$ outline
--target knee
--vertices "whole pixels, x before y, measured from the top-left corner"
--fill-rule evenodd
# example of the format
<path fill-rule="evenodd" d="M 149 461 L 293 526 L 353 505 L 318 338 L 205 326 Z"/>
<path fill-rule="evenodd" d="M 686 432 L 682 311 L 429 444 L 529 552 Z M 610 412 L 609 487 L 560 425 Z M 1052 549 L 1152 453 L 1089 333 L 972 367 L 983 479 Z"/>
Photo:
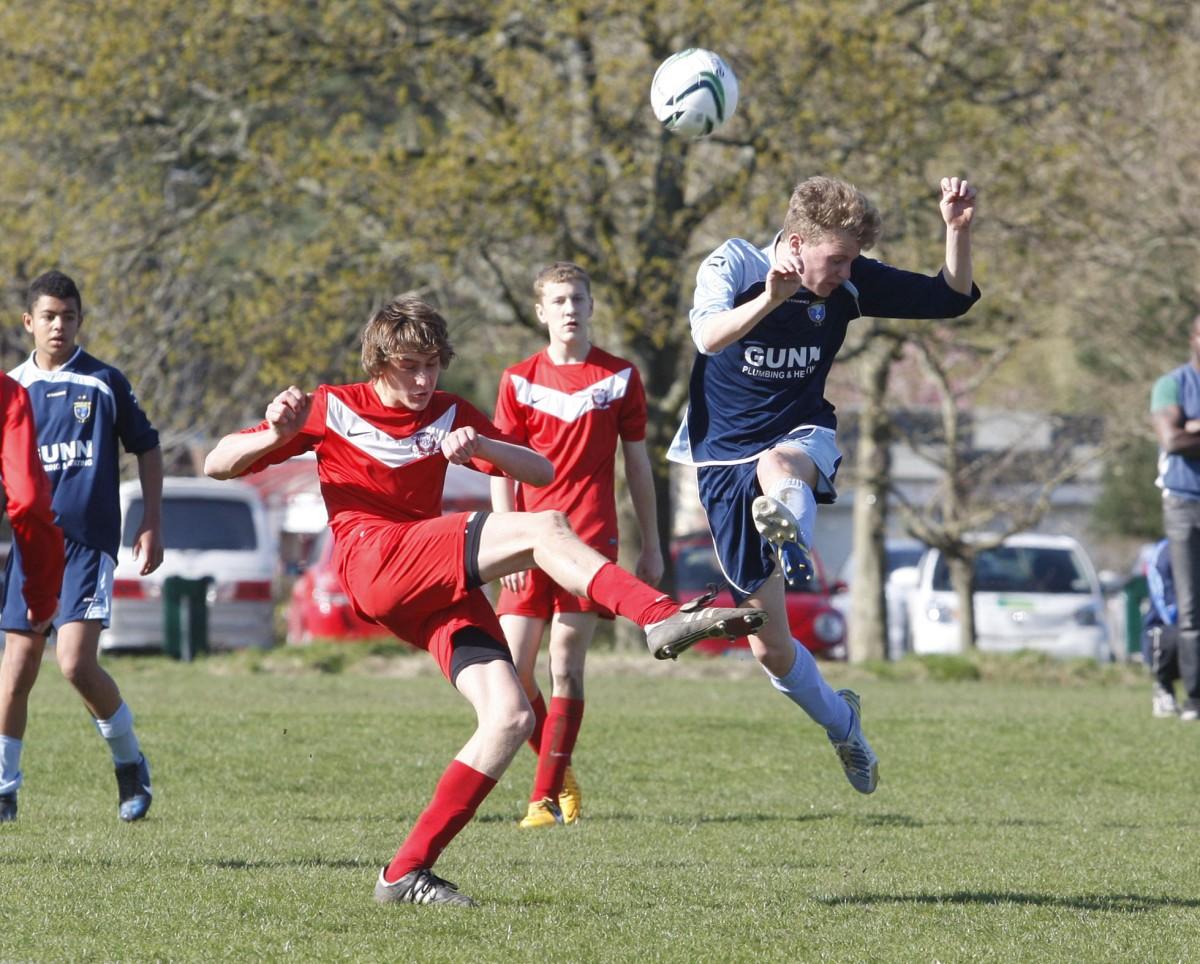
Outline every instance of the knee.
<path fill-rule="evenodd" d="M 553 666 L 551 675 L 554 695 L 565 695 L 569 698 L 580 698 L 575 694 L 581 694 L 583 690 L 583 664 L 559 668 Z"/>
<path fill-rule="evenodd" d="M 40 654 L 36 659 L 17 655 L 14 650 L 12 664 L 0 677 L 0 681 L 6 696 L 28 697 L 37 678 L 40 659 Z"/>
<path fill-rule="evenodd" d="M 532 734 L 535 726 L 535 717 L 532 709 L 526 699 L 520 706 L 513 709 L 495 722 L 494 728 L 496 740 L 506 748 L 514 751 L 526 742 Z"/>
<path fill-rule="evenodd" d="M 515 741 L 518 746 L 524 743 L 532 736 L 535 726 L 535 714 L 527 702 L 514 714 L 513 727 Z"/>
<path fill-rule="evenodd" d="M 558 510 L 548 510 L 534 514 L 539 535 L 543 537 L 553 538 L 571 537 L 573 533 L 570 523 L 565 513 Z"/>
<path fill-rule="evenodd" d="M 58 662 L 60 670 L 64 678 L 73 686 L 77 686 L 84 674 L 82 661 L 76 657 L 70 656 L 60 653 L 58 656 Z"/>

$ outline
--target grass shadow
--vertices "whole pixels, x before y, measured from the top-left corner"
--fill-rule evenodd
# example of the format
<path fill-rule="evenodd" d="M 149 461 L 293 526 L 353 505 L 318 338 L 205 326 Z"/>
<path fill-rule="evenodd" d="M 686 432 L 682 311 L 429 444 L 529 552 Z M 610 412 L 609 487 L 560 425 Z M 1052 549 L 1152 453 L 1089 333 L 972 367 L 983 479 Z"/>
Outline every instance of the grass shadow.
<path fill-rule="evenodd" d="M 864 894 L 816 899 L 829 906 L 902 904 L 939 905 L 1025 905 L 1087 911 L 1114 911 L 1124 913 L 1143 913 L 1166 907 L 1190 909 L 1200 908 L 1200 899 L 1165 897 L 1131 894 L 1093 895 L 1054 895 L 1018 892 L 968 891 L 957 891 L 946 894 Z"/>

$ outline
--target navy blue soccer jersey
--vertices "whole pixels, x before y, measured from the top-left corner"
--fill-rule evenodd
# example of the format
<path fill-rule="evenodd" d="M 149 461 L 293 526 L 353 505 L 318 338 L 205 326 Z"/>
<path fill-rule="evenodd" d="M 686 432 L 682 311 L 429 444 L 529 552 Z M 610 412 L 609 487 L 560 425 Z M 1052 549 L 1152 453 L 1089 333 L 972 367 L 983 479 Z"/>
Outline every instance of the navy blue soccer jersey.
<path fill-rule="evenodd" d="M 942 277 L 909 272 L 860 255 L 853 261 L 850 280 L 822 299 L 803 288 L 770 313 L 743 337 L 714 354 L 705 351 L 699 334 L 706 318 L 750 301 L 764 291 L 766 277 L 772 265 L 775 242 L 762 249 L 738 238 L 724 242 L 701 265 L 690 319 L 697 348 L 689 386 L 689 407 L 667 457 L 674 461 L 699 465 L 735 464 L 756 458 L 798 427 L 812 425 L 836 430 L 835 407 L 824 397 L 827 376 L 852 319 L 865 316 L 885 318 L 945 318 L 963 315 L 980 296 L 976 287 L 969 296 L 953 291 Z"/>
<path fill-rule="evenodd" d="M 120 541 L 119 464 L 118 439 L 126 451 L 136 455 L 158 448 L 158 434 L 140 407 L 128 380 L 120 371 L 79 349 L 61 368 L 50 372 L 37 367 L 32 356 L 9 373 L 26 389 L 32 402 L 40 458 L 49 478 L 53 492 L 52 507 L 66 538 L 116 556 Z"/>

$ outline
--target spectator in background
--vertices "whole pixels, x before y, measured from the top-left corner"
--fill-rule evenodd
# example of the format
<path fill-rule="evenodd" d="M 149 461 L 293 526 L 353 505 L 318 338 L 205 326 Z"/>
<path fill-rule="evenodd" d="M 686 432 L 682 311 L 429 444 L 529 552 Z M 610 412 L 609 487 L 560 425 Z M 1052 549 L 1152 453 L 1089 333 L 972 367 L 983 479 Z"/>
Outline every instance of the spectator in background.
<path fill-rule="evenodd" d="M 1145 563 L 1145 572 L 1149 592 L 1148 607 L 1143 619 L 1142 654 L 1153 678 L 1152 713 L 1155 717 L 1175 717 L 1180 713 L 1175 694 L 1175 682 L 1179 679 L 1177 610 L 1168 539 L 1163 539 L 1154 545 Z"/>
<path fill-rule="evenodd" d="M 1151 414 L 1159 445 L 1157 484 L 1163 491 L 1164 530 L 1167 538 L 1177 606 L 1178 661 L 1185 699 L 1180 716 L 1183 721 L 1200 721 L 1200 314 L 1192 320 L 1189 334 L 1190 360 L 1159 378 L 1151 391 Z"/>

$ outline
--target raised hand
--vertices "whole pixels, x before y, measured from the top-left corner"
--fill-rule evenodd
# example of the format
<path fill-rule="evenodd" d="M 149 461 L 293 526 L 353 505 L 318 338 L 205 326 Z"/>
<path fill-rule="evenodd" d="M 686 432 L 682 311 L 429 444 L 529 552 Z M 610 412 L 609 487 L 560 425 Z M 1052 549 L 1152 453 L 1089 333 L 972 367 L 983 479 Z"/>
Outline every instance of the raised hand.
<path fill-rule="evenodd" d="M 281 392 L 268 404 L 264 418 L 274 429 L 278 436 L 285 437 L 295 434 L 303 426 L 311 404 L 312 397 L 293 385 Z"/>
<path fill-rule="evenodd" d="M 946 177 L 941 180 L 940 210 L 948 229 L 965 230 L 970 227 L 975 211 L 976 190 L 967 180 L 956 177 Z"/>

